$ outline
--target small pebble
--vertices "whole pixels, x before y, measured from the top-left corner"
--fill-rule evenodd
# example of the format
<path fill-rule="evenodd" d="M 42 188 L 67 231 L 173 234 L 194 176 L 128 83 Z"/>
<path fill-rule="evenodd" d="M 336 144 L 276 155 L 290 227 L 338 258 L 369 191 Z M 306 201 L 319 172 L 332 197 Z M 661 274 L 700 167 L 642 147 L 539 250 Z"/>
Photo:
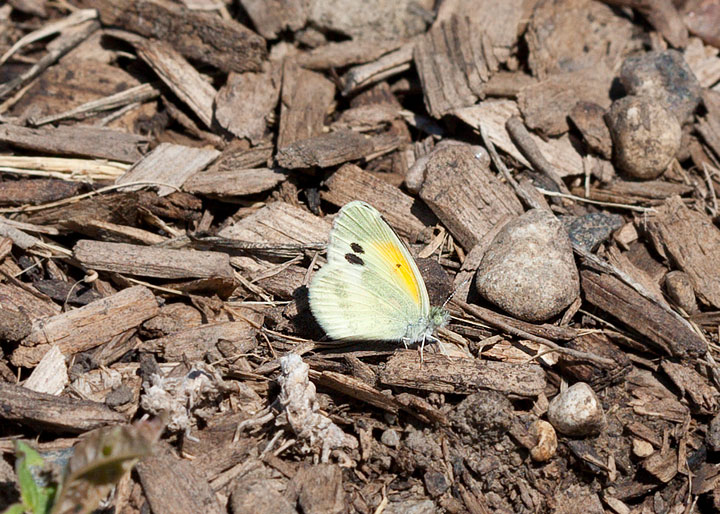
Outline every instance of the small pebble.
<path fill-rule="evenodd" d="M 665 276 L 665 287 L 668 294 L 671 299 L 688 314 L 693 314 L 698 311 L 698 307 L 695 295 L 694 289 L 688 275 L 682 271 L 672 271 Z"/>
<path fill-rule="evenodd" d="M 537 441 L 537 445 L 530 450 L 531 458 L 536 462 L 545 462 L 555 455 L 557 448 L 557 436 L 555 430 L 551 424 L 543 420 L 536 420 L 530 427 L 530 433 Z"/>
<path fill-rule="evenodd" d="M 679 151 L 681 139 L 681 127 L 675 116 L 666 109 L 658 102 L 649 97 L 627 96 L 614 102 L 606 116 L 606 120 L 613 139 L 615 164 L 630 177 L 646 180 L 657 178 L 665 171 Z"/>
<path fill-rule="evenodd" d="M 716 452 L 720 451 L 720 413 L 711 420 L 706 435 L 706 444 L 711 450 Z"/>
<path fill-rule="evenodd" d="M 689 120 L 700 102 L 702 89 L 699 82 L 685 60 L 682 53 L 675 50 L 665 51 L 653 51 L 628 57 L 623 63 L 619 78 L 628 95 L 634 95 L 648 97 L 660 103 L 674 115 L 681 125 Z"/>
<path fill-rule="evenodd" d="M 444 493 L 451 485 L 448 479 L 443 473 L 433 470 L 427 470 L 423 477 L 426 488 L 429 495 L 434 498 L 438 497 Z"/>
<path fill-rule="evenodd" d="M 648 457 L 654 453 L 654 449 L 652 445 L 648 442 L 644 440 L 636 438 L 633 438 L 632 442 L 633 454 L 640 458 L 644 458 Z"/>
<path fill-rule="evenodd" d="M 550 422 L 557 431 L 568 436 L 587 436 L 600 434 L 606 425 L 606 418 L 601 404 L 591 387 L 586 383 L 578 382 L 556 396 L 550 402 L 547 415 Z"/>
<path fill-rule="evenodd" d="M 562 216 L 561 220 L 567 231 L 572 244 L 577 244 L 589 251 L 594 251 L 599 245 L 610 237 L 615 230 L 621 227 L 624 221 L 621 215 L 601 213 L 589 213 L 579 216 Z"/>
<path fill-rule="evenodd" d="M 381 438 L 381 442 L 385 445 L 389 447 L 393 447 L 393 448 L 398 446 L 400 442 L 400 437 L 397 431 L 391 429 L 387 429 L 382 433 Z"/>
<path fill-rule="evenodd" d="M 541 209 L 533 209 L 506 224 L 493 240 L 483 258 L 476 274 L 476 287 L 479 294 L 511 315 L 526 321 L 544 321 L 560 313 L 579 296 L 579 277 L 568 235 L 562 224 L 551 212 Z"/>

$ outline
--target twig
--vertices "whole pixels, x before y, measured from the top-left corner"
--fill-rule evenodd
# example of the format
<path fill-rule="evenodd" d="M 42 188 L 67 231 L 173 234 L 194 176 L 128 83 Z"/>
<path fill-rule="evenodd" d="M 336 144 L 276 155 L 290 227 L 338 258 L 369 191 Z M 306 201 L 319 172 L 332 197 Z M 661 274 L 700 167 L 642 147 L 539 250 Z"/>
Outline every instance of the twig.
<path fill-rule="evenodd" d="M 587 203 L 609 207 L 619 208 L 633 211 L 646 213 L 647 212 L 656 212 L 655 208 L 649 208 L 624 204 L 609 202 L 604 202 L 585 198 L 568 193 L 562 193 L 553 191 L 549 191 L 538 187 L 537 190 L 541 193 L 547 196 L 565 198 Z"/>
<path fill-rule="evenodd" d="M 595 354 L 563 347 L 550 340 L 543 337 L 537 336 L 513 326 L 505 321 L 503 317 L 487 309 L 483 309 L 459 300 L 453 300 L 453 304 L 474 315 L 488 324 L 496 328 L 504 331 L 514 336 L 519 337 L 547 346 L 560 353 L 606 366 L 614 367 L 618 365 L 614 360 L 602 357 Z"/>

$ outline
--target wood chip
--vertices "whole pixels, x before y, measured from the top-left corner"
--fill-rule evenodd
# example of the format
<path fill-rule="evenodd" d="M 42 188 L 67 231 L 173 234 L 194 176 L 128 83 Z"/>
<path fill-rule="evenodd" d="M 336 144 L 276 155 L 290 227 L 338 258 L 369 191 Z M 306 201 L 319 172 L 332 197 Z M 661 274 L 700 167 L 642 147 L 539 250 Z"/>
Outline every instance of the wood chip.
<path fill-rule="evenodd" d="M 492 227 L 508 214 L 518 215 L 523 212 L 522 206 L 512 190 L 488 170 L 475 156 L 467 145 L 452 145 L 432 153 L 427 164 L 425 181 L 420 192 L 420 196 L 442 222 L 461 246 L 467 250 L 475 246 Z"/>
<path fill-rule="evenodd" d="M 706 343 L 687 325 L 682 323 L 664 309 L 644 297 L 615 277 L 584 270 L 581 274 L 581 286 L 587 301 L 615 317 L 645 337 L 642 341 L 650 343 L 651 348 L 662 353 L 678 357 L 699 357 L 706 353 Z"/>
<path fill-rule="evenodd" d="M 69 383 L 68 371 L 64 356 L 57 346 L 53 345 L 30 375 L 23 385 L 27 389 L 56 396 L 60 394 Z"/>
<path fill-rule="evenodd" d="M 424 362 L 420 362 L 419 351 L 400 351 L 390 358 L 379 374 L 379 381 L 386 385 L 410 388 L 441 393 L 468 394 L 485 389 L 493 390 L 518 397 L 533 397 L 542 393 L 545 386 L 545 375 L 540 366 L 533 364 L 514 364 L 490 361 L 466 359 L 452 359 L 440 355 L 425 353 Z"/>
<path fill-rule="evenodd" d="M 122 176 L 116 180 L 116 184 L 126 184 L 136 182 L 158 183 L 158 196 L 165 196 L 178 190 L 191 175 L 205 168 L 221 154 L 213 149 L 196 148 L 168 143 L 162 143 L 131 168 Z M 124 188 L 127 190 L 132 191 L 142 188 L 141 184 Z"/>
<path fill-rule="evenodd" d="M 132 163 L 141 158 L 144 151 L 148 146 L 148 138 L 116 130 L 79 125 L 37 129 L 24 127 L 8 124 L 0 125 L 0 141 L 21 148 L 49 154 L 72 155 L 105 159 L 123 162 Z"/>
<path fill-rule="evenodd" d="M 717 265 L 720 260 L 720 232 L 708 216 L 687 208 L 679 197 L 672 197 L 655 213 L 651 214 L 646 221 L 652 240 L 657 251 L 666 258 L 671 260 L 677 268 L 686 272 L 698 297 L 704 302 L 720 309 L 720 270 Z"/>
<path fill-rule="evenodd" d="M 215 99 L 215 118 L 220 125 L 238 138 L 248 138 L 253 145 L 257 145 L 267 134 L 269 125 L 277 104 L 280 92 L 281 70 L 280 66 L 273 66 L 261 73 L 247 72 L 241 74 L 230 73 L 224 86 L 219 90 Z"/>
<path fill-rule="evenodd" d="M 215 493 L 204 476 L 196 470 L 190 461 L 178 458 L 169 453 L 144 458 L 137 466 L 136 469 L 146 497 L 152 511 L 158 514 L 195 514 L 199 512 L 210 514 L 222 514 L 225 510 L 220 508 Z"/>
<path fill-rule="evenodd" d="M 279 165 L 289 169 L 306 168 L 317 166 L 323 168 L 362 158 L 373 152 L 374 144 L 367 136 L 351 131 L 345 130 L 324 134 L 306 139 L 296 141 L 287 146 L 279 148 L 276 158 Z"/>
<path fill-rule="evenodd" d="M 306 139 L 321 134 L 326 114 L 333 100 L 335 92 L 335 87 L 333 83 L 320 74 L 301 68 L 291 61 L 287 61 L 283 68 L 283 79 L 279 130 L 277 140 L 277 148 L 283 148 L 296 141 Z"/>
<path fill-rule="evenodd" d="M 325 183 L 327 190 L 322 193 L 323 199 L 339 207 L 353 200 L 362 200 L 370 203 L 381 212 L 386 220 L 398 233 L 415 241 L 419 233 L 438 221 L 429 209 L 392 185 L 373 174 L 365 171 L 355 165 L 347 164 L 342 167 L 327 179 Z"/>
<path fill-rule="evenodd" d="M 118 0 L 81 0 L 84 6 L 97 9 L 103 25 L 119 27 L 158 41 L 163 41 L 186 57 L 212 65 L 226 72 L 258 71 L 266 55 L 265 42 L 262 38 L 239 23 L 203 12 L 190 10 L 180 6 L 152 1 Z"/>
<path fill-rule="evenodd" d="M 110 424 L 123 423 L 127 421 L 124 416 L 111 410 L 103 404 L 89 401 L 57 396 L 33 391 L 23 387 L 6 383 L 0 383 L 0 418 L 10 421 L 18 422 L 24 425 L 56 432 L 75 433 L 81 433 Z"/>
<path fill-rule="evenodd" d="M 184 183 L 183 188 L 187 192 L 219 199 L 231 200 L 236 197 L 259 193 L 273 188 L 288 178 L 288 173 L 268 168 L 259 168 L 255 169 L 240 169 L 224 171 L 208 171 L 195 173 Z"/>
<path fill-rule="evenodd" d="M 175 49 L 164 41 L 148 40 L 131 34 L 112 30 L 109 34 L 124 40 L 133 45 L 141 58 L 153 69 L 158 76 L 173 92 L 184 103 L 188 106 L 207 127 L 212 127 L 214 101 L 217 93 L 211 84 L 203 78 L 197 70 Z"/>
<path fill-rule="evenodd" d="M 33 331 L 22 341 L 22 345 L 13 352 L 11 360 L 16 366 L 34 367 L 50 349 L 52 345 L 57 345 L 62 354 L 69 356 L 94 347 L 125 331 L 136 327 L 146 320 L 156 315 L 158 311 L 157 301 L 150 290 L 142 286 L 135 286 L 119 292 L 111 296 L 92 302 L 81 308 L 55 315 L 51 317 L 33 321 Z"/>
<path fill-rule="evenodd" d="M 141 276 L 171 279 L 202 278 L 218 277 L 223 278 L 232 278 L 233 274 L 227 254 L 216 252 L 204 252 L 189 250 L 179 250 L 88 240 L 80 240 L 73 249 L 73 256 L 84 266 L 91 269 Z"/>
<path fill-rule="evenodd" d="M 531 165 L 514 144 L 510 138 L 506 128 L 506 121 L 512 117 L 520 115 L 517 105 L 513 100 L 496 100 L 490 99 L 473 106 L 455 110 L 453 114 L 469 125 L 475 128 L 483 127 L 493 144 L 530 169 Z M 567 134 L 560 138 L 545 140 L 535 134 L 530 134 L 532 139 L 544 157 L 560 177 L 582 174 L 583 168 L 582 157 L 574 147 Z"/>
<path fill-rule="evenodd" d="M 483 84 L 488 81 L 490 73 L 497 70 L 498 64 L 495 60 L 489 40 L 483 37 L 482 29 L 465 16 L 451 16 L 448 20 L 436 25 L 418 41 L 413 54 L 413 59 L 422 83 L 426 108 L 432 116 L 439 118 L 455 109 L 469 106 L 475 104 L 477 100 L 483 98 Z"/>
<path fill-rule="evenodd" d="M 301 0 L 241 0 L 241 4 L 252 21 L 253 25 L 260 35 L 267 39 L 276 39 L 279 34 L 285 30 L 295 31 L 302 28 L 306 22 L 310 5 Z"/>

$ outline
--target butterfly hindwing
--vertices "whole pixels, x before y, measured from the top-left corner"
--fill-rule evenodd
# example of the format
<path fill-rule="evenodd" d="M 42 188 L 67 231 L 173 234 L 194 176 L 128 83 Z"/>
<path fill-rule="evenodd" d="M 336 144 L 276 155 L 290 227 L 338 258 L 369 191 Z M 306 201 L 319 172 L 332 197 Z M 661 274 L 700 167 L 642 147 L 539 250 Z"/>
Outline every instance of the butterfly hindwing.
<path fill-rule="evenodd" d="M 363 202 L 348 203 L 340 212 L 333 226 L 328 247 L 328 262 L 315 276 L 310 288 L 310 304 L 314 315 L 330 337 L 337 339 L 366 339 L 397 340 L 404 337 L 408 326 L 427 316 L 429 309 L 428 295 L 421 276 L 413 259 L 403 244 L 374 208 Z"/>

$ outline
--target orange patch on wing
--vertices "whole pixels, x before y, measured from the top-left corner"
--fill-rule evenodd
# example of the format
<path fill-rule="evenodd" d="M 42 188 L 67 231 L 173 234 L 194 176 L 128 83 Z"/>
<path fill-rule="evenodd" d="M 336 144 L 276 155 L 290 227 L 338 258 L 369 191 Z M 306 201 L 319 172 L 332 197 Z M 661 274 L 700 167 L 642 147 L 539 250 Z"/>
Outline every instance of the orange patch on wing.
<path fill-rule="evenodd" d="M 416 303 L 420 304 L 420 286 L 414 275 L 411 265 L 397 246 L 391 243 L 373 244 L 373 246 L 387 260 L 388 265 L 392 267 L 393 272 L 398 274 L 403 284 L 407 289 L 409 294 L 412 296 Z"/>

